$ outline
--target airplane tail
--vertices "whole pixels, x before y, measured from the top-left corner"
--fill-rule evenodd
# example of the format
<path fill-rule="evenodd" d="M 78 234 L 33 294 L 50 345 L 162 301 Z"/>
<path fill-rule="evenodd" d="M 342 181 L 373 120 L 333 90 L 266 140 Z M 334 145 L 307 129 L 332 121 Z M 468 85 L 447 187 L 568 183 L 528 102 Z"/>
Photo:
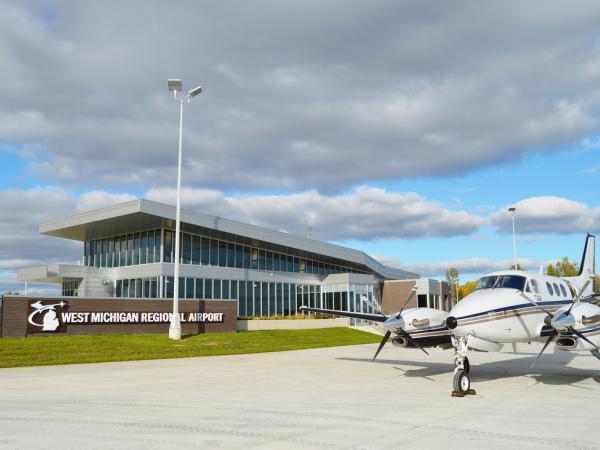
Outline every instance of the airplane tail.
<path fill-rule="evenodd" d="M 583 288 L 587 281 L 590 280 L 590 281 L 581 296 L 583 298 L 591 296 L 595 293 L 593 291 L 595 272 L 595 236 L 588 233 L 586 239 L 578 276 L 573 277 L 569 277 L 572 283 L 576 286 L 578 290 Z"/>

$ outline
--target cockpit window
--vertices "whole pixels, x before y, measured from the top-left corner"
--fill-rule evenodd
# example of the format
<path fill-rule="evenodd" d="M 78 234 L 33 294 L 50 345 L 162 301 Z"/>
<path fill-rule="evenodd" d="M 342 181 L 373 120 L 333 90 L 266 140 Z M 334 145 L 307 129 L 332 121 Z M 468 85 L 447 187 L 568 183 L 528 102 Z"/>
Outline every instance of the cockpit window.
<path fill-rule="evenodd" d="M 475 290 L 482 289 L 489 289 L 493 288 L 496 281 L 498 277 L 496 276 L 487 276 L 480 279 L 475 289 Z"/>
<path fill-rule="evenodd" d="M 503 275 L 498 277 L 498 281 L 496 283 L 495 288 L 503 288 L 516 289 L 522 291 L 524 290 L 526 279 L 525 277 L 512 275 Z"/>
<path fill-rule="evenodd" d="M 539 290 L 537 282 L 535 279 L 531 279 L 531 284 L 535 293 L 538 294 L 539 294 Z"/>
<path fill-rule="evenodd" d="M 552 285 L 548 282 L 546 282 L 546 286 L 550 294 L 550 295 L 554 295 L 553 288 L 552 290 Z"/>

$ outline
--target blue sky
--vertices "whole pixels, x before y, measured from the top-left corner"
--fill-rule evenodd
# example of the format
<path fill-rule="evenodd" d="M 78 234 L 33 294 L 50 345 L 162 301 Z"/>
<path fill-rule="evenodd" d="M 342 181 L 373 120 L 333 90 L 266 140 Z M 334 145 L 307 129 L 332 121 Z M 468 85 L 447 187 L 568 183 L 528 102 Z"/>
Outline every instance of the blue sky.
<path fill-rule="evenodd" d="M 311 224 L 314 238 L 361 249 L 387 263 L 438 278 L 455 265 L 467 280 L 512 263 L 509 205 L 517 205 L 518 258 L 529 269 L 565 256 L 579 261 L 586 232 L 600 232 L 600 203 L 596 186 L 600 178 L 600 30 L 600 5 L 595 2 L 520 3 L 459 1 L 452 5 L 377 1 L 363 4 L 338 1 L 277 2 L 262 0 L 258 4 L 181 2 L 166 15 L 161 2 L 145 1 L 143 17 L 134 3 L 75 4 L 43 1 L 30 3 L 0 3 L 0 171 L 0 289 L 17 288 L 16 269 L 50 261 L 77 259 L 80 249 L 76 244 L 38 235 L 37 226 L 48 219 L 141 197 L 174 204 L 178 108 L 165 87 L 167 78 L 182 77 L 187 88 L 202 84 L 205 91 L 186 107 L 184 126 L 184 207 L 298 234 Z"/>

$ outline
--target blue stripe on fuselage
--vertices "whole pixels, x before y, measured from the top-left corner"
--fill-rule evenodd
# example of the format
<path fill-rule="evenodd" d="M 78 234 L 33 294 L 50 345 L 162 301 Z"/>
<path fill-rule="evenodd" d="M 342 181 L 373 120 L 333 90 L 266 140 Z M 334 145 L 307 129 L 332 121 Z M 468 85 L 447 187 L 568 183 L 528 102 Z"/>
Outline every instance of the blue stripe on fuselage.
<path fill-rule="evenodd" d="M 491 313 L 513 310 L 535 307 L 532 303 L 527 303 L 523 304 L 515 305 L 505 307 L 488 310 L 460 317 L 456 317 L 457 320 L 469 319 L 474 317 L 481 316 Z M 571 300 L 556 300 L 558 301 L 553 301 L 537 302 L 541 306 L 548 306 L 565 305 L 573 303 Z"/>

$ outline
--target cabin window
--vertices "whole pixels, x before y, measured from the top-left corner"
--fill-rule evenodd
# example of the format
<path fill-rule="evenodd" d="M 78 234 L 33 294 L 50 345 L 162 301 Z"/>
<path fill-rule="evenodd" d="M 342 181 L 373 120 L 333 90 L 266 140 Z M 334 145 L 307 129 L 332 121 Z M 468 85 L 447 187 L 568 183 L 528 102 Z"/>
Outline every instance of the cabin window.
<path fill-rule="evenodd" d="M 557 296 L 560 296 L 560 291 L 557 284 L 555 283 L 553 283 L 554 290 Z"/>
<path fill-rule="evenodd" d="M 537 282 L 535 279 L 531 279 L 530 281 L 534 291 L 537 294 L 539 294 L 539 290 Z"/>
<path fill-rule="evenodd" d="M 548 282 L 546 282 L 546 285 L 548 290 L 550 294 L 550 295 L 554 295 L 553 288 L 552 290 L 552 285 Z"/>
<path fill-rule="evenodd" d="M 502 288 L 515 289 L 523 291 L 525 286 L 526 278 L 521 276 L 507 275 L 503 275 L 498 277 L 498 281 L 496 283 L 494 287 L 497 288 Z"/>
<path fill-rule="evenodd" d="M 488 289 L 493 288 L 496 281 L 498 277 L 496 276 L 487 276 L 480 279 L 475 289 L 475 290 L 482 289 Z"/>
<path fill-rule="evenodd" d="M 560 284 L 560 289 L 562 293 L 563 296 L 566 297 L 567 297 L 567 293 L 565 288 L 563 284 Z"/>

